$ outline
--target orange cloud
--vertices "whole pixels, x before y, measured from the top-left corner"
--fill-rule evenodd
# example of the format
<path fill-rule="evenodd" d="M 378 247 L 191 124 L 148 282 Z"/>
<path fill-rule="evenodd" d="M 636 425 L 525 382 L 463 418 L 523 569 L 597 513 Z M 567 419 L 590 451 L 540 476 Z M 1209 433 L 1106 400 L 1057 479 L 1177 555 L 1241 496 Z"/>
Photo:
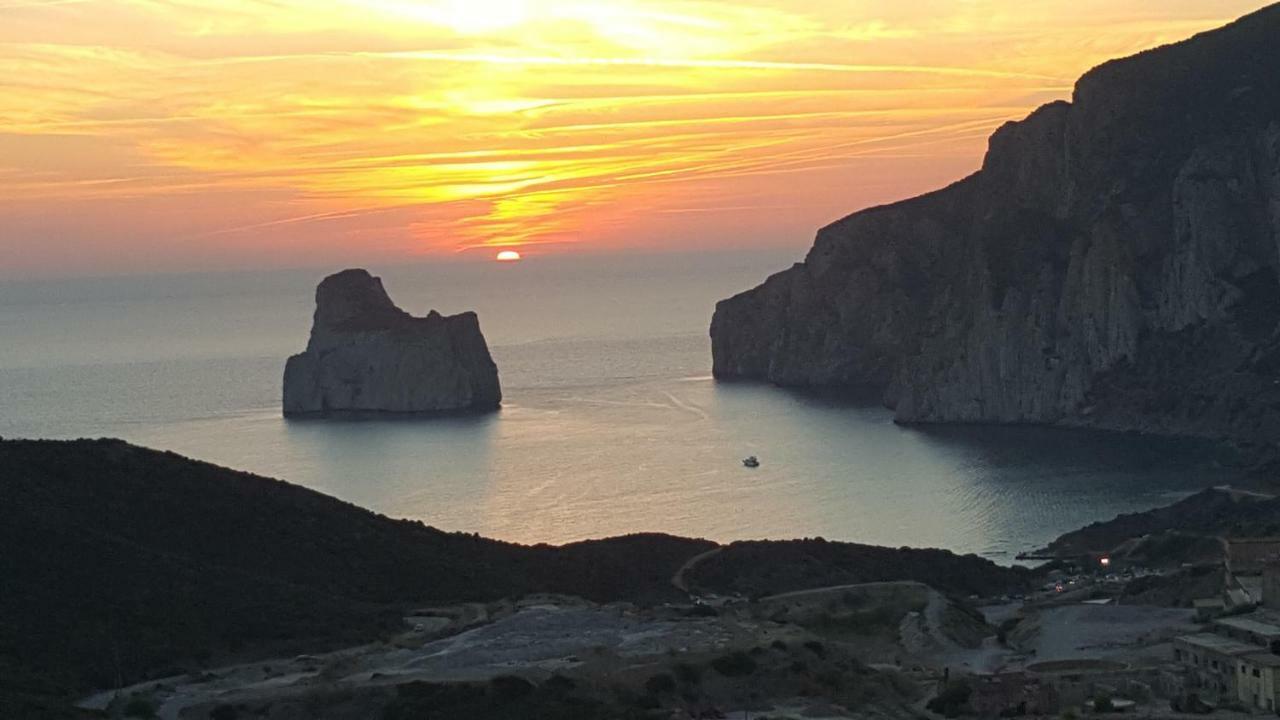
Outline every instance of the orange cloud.
<path fill-rule="evenodd" d="M 855 208 L 930 188 L 975 167 L 989 131 L 1070 90 L 1070 81 L 1093 64 L 1223 23 L 1262 4 L 1231 0 L 1206 11 L 1202 3 L 1078 0 L 887 3 L 858 0 L 836 6 L 815 0 L 557 2 L 549 0 L 340 0 L 0 0 L 0 228 L 0 253 L 19 249 L 28 269 L 137 263 L 182 267 L 213 256 L 234 263 L 278 262 L 307 243 L 325 255 L 449 253 L 481 246 L 533 245 L 606 247 L 777 242 L 802 245 L 814 227 Z M 133 225 L 105 242 L 92 228 Z M 64 208 L 45 220 L 33 209 Z"/>

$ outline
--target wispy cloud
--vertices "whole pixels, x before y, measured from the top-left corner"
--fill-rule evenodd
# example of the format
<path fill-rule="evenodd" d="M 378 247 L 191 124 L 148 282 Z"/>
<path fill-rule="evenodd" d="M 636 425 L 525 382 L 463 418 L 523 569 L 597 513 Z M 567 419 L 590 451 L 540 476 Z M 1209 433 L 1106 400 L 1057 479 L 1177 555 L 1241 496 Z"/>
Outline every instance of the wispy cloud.
<path fill-rule="evenodd" d="M 334 0 L 0 0 L 0 223 L 52 203 L 85 217 L 77 227 L 92 227 L 95 212 L 118 223 L 121 204 L 144 209 L 133 219 L 139 237 L 173 230 L 150 213 L 191 220 L 169 243 L 172 260 L 252 248 L 239 238 L 311 234 L 308 241 L 329 250 L 391 244 L 409 253 L 511 245 L 627 245 L 673 234 L 725 245 L 739 239 L 741 216 L 754 217 L 753 232 L 783 237 L 859 206 L 928 188 L 976 166 L 990 129 L 1048 99 L 1068 95 L 1071 79 L 1100 60 L 1181 37 L 1257 7 L 1261 3 L 1230 0 L 1212 8 L 1182 0 L 1155 6 L 1135 0 L 1048 0 L 1030 6 L 1010 0 L 822 3 L 635 0 L 601 3 L 542 0 Z M 72 237 L 87 249 L 82 258 L 46 257 L 44 262 L 99 262 L 92 252 L 151 260 L 156 239 L 110 247 Z M 26 222 L 23 233 L 0 231 L 0 244 L 39 243 L 39 223 Z"/>

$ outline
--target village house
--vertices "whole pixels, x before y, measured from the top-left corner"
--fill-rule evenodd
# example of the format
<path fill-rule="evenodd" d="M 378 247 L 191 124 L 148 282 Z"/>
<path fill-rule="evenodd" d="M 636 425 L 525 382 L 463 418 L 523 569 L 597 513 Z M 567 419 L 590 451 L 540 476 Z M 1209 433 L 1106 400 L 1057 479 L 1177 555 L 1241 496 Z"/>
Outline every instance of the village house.
<path fill-rule="evenodd" d="M 1230 638 L 1208 633 L 1176 637 L 1173 642 L 1175 660 L 1187 668 L 1189 685 L 1194 688 L 1208 690 L 1220 697 L 1238 698 L 1239 657 L 1258 653 L 1262 648 Z"/>
<path fill-rule="evenodd" d="M 1261 580 L 1262 605 L 1271 610 L 1280 610 L 1280 562 L 1273 560 L 1264 564 Z"/>
<path fill-rule="evenodd" d="M 1260 575 L 1264 573 L 1264 566 L 1280 557 L 1280 538 L 1269 537 L 1259 538 L 1234 538 L 1227 540 L 1227 567 L 1230 572 L 1240 575 Z"/>
<path fill-rule="evenodd" d="M 1222 597 L 1208 598 L 1196 599 L 1192 601 L 1192 607 L 1194 607 L 1196 620 L 1200 622 L 1205 622 L 1224 613 L 1226 609 L 1225 602 Z"/>
<path fill-rule="evenodd" d="M 1270 618 L 1263 619 L 1263 615 L 1253 614 L 1246 616 L 1238 616 L 1219 618 L 1213 622 L 1214 631 L 1219 634 L 1246 643 L 1250 643 L 1265 649 L 1269 649 L 1273 641 L 1280 641 L 1280 625 L 1269 622 Z"/>
<path fill-rule="evenodd" d="M 1258 652 L 1238 657 L 1237 695 L 1241 703 L 1260 710 L 1273 711 L 1279 706 L 1277 691 L 1280 687 L 1280 656 L 1269 652 Z"/>

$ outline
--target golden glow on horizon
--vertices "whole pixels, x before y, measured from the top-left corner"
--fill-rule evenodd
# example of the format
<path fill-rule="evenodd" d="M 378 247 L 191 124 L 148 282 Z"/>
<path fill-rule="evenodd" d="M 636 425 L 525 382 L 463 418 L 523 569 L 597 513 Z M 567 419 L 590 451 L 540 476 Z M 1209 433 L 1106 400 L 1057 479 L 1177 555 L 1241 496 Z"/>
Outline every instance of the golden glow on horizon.
<path fill-rule="evenodd" d="M 858 208 L 934 188 L 977 168 L 989 132 L 1044 102 L 1069 96 L 1072 80 L 1095 63 L 1215 27 L 1264 3 L 1119 0 L 828 2 L 817 0 L 614 0 L 608 3 L 542 0 L 0 0 L 0 255 L 19 271 L 83 270 L 111 266 L 176 267 L 394 257 L 516 245 L 553 251 L 579 243 L 606 248 L 804 245 L 818 225 Z"/>
<path fill-rule="evenodd" d="M 510 250 L 504 250 L 497 253 L 495 259 L 500 262 L 514 262 L 522 259 L 521 255 L 518 251 Z"/>

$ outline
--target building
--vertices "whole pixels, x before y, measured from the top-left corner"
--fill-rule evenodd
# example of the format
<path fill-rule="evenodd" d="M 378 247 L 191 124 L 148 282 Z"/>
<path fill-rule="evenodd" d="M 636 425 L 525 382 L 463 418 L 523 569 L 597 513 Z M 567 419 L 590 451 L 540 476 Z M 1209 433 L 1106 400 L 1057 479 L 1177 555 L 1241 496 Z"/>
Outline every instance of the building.
<path fill-rule="evenodd" d="M 1280 562 L 1272 561 L 1264 563 L 1261 580 L 1261 602 L 1266 608 L 1274 610 L 1280 609 Z"/>
<path fill-rule="evenodd" d="M 1280 641 L 1280 625 L 1260 619 L 1258 615 L 1226 617 L 1214 620 L 1213 626 L 1216 633 L 1244 643 L 1251 643 L 1263 649 L 1270 649 L 1272 641 Z"/>
<path fill-rule="evenodd" d="M 975 714 L 981 717 L 996 717 L 1014 715 L 1053 715 L 1057 710 L 1059 705 L 1057 692 L 1053 686 L 1023 672 L 1012 672 L 978 677 L 968 702 Z"/>
<path fill-rule="evenodd" d="M 1270 537 L 1262 538 L 1236 538 L 1227 540 L 1227 554 L 1228 568 L 1232 573 L 1246 575 L 1257 575 L 1262 574 L 1265 564 L 1269 561 L 1280 557 L 1280 538 Z"/>
<path fill-rule="evenodd" d="M 1274 712 L 1280 705 L 1280 655 L 1267 652 L 1257 652 L 1237 657 L 1237 695 L 1241 703 L 1252 708 Z"/>
<path fill-rule="evenodd" d="M 1198 690 L 1207 690 L 1220 697 L 1224 696 L 1234 698 L 1238 697 L 1239 658 L 1261 652 L 1259 647 L 1227 637 L 1209 633 L 1176 637 L 1173 642 L 1175 660 L 1188 670 L 1188 686 Z"/>
<path fill-rule="evenodd" d="M 1195 616 L 1197 621 L 1204 622 L 1209 620 L 1222 614 L 1226 609 L 1224 600 L 1220 597 L 1216 598 L 1211 598 L 1197 599 L 1193 600 L 1192 605 L 1195 610 Z"/>

